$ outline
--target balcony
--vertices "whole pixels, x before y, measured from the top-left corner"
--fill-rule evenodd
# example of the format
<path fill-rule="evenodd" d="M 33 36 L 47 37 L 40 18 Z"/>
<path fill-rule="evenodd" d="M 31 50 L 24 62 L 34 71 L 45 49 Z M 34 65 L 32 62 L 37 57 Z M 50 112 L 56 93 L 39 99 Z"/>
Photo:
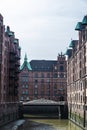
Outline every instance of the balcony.
<path fill-rule="evenodd" d="M 11 87 L 15 86 L 14 85 L 14 80 L 10 80 L 9 85 Z"/>
<path fill-rule="evenodd" d="M 10 78 L 9 77 L 9 81 L 10 87 L 12 85 L 13 87 L 14 83 L 15 76 L 14 74 L 14 78 Z M 10 75 L 8 76 L 10 77 Z"/>
<path fill-rule="evenodd" d="M 10 74 L 9 77 L 12 79 L 14 79 L 15 75 L 14 77 L 14 74 Z"/>
<path fill-rule="evenodd" d="M 19 85 L 19 83 L 17 82 L 15 82 L 14 87 L 15 88 L 17 89 Z"/>
<path fill-rule="evenodd" d="M 14 50 L 10 50 L 9 53 L 13 55 L 17 54 L 16 53 Z"/>
<path fill-rule="evenodd" d="M 9 95 L 13 95 L 14 93 L 14 92 L 13 88 L 10 87 L 9 91 Z"/>
<path fill-rule="evenodd" d="M 15 88 L 14 93 L 15 96 L 19 95 L 18 94 L 18 89 Z"/>
<path fill-rule="evenodd" d="M 19 80 L 19 77 L 17 76 L 15 76 L 15 81 Z"/>
<path fill-rule="evenodd" d="M 14 64 L 16 65 L 14 66 L 19 67 L 20 65 L 20 63 L 18 62 Z"/>
<path fill-rule="evenodd" d="M 17 88 L 18 88 L 18 85 L 16 83 L 14 87 Z"/>
<path fill-rule="evenodd" d="M 20 56 L 16 55 L 15 58 L 16 60 L 20 60 Z"/>
<path fill-rule="evenodd" d="M 9 69 L 12 70 L 16 69 L 15 68 L 15 66 L 14 65 L 10 65 Z"/>
<path fill-rule="evenodd" d="M 15 71 L 16 74 L 20 73 L 20 71 L 18 67 Z"/>
<path fill-rule="evenodd" d="M 15 58 L 11 56 L 10 57 L 9 61 L 11 62 L 15 62 Z"/>

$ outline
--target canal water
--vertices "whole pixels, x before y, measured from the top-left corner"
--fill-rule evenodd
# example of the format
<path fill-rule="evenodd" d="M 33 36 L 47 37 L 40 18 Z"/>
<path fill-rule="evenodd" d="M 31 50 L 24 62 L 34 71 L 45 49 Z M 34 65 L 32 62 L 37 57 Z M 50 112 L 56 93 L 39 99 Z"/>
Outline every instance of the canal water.
<path fill-rule="evenodd" d="M 30 124 L 29 126 L 31 126 L 27 128 L 28 125 L 26 125 L 25 130 L 82 130 L 80 128 L 68 120 L 59 120 L 55 119 L 57 120 L 53 119 L 49 119 L 51 120 L 43 119 L 45 120 L 41 119 L 39 120 L 37 119 L 33 120 L 32 121 L 31 119 Z M 31 129 L 28 129 L 29 128 Z"/>
<path fill-rule="evenodd" d="M 18 129 L 18 127 L 17 127 L 19 123 L 17 122 L 21 122 L 21 120 L 14 122 L 2 127 L 1 129 L 0 127 L 0 130 L 81 130 L 83 129 L 81 129 L 70 121 L 69 120 L 65 120 L 53 119 L 26 119 L 25 123 L 23 124 L 25 125 L 23 125 Z"/>

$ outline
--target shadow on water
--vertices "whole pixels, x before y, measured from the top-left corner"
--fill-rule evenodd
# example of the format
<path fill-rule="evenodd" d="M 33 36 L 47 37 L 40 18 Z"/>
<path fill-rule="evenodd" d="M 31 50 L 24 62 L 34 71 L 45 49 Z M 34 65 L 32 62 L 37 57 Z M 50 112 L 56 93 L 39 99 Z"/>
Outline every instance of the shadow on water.
<path fill-rule="evenodd" d="M 18 121 L 11 122 L 1 127 L 0 126 L 0 130 L 18 130 L 19 126 L 22 126 L 25 122 L 25 120 L 16 120 Z"/>

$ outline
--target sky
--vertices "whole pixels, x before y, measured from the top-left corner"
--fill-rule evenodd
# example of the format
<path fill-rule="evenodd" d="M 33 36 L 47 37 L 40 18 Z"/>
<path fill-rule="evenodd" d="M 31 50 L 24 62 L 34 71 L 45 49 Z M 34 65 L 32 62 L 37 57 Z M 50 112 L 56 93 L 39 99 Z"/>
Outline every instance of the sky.
<path fill-rule="evenodd" d="M 0 0 L 0 13 L 3 15 L 4 19 L 4 25 L 7 26 L 9 25 L 11 30 L 15 32 L 15 37 L 19 39 L 19 43 L 21 48 L 21 63 L 23 62 L 25 54 L 26 53 L 29 61 L 36 59 L 41 60 L 56 60 L 57 58 L 58 53 L 61 53 L 61 50 L 64 54 L 65 53 L 71 41 L 71 39 L 76 40 L 78 39 L 78 31 L 75 31 L 76 23 L 82 21 L 83 17 L 87 14 L 87 0 Z"/>

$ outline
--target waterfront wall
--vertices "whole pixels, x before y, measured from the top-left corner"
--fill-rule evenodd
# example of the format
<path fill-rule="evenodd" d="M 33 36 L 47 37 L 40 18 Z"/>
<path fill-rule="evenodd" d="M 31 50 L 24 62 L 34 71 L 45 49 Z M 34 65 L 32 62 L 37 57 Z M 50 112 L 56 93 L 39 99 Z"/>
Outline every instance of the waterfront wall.
<path fill-rule="evenodd" d="M 81 127 L 83 130 L 87 130 L 87 117 L 86 117 L 86 112 L 84 113 L 84 111 L 83 111 L 83 115 L 80 115 L 79 113 L 76 113 L 76 112 L 69 112 L 68 116 L 69 115 L 69 119 L 74 122 L 74 123 L 77 124 L 79 127 Z M 85 114 L 85 115 L 84 114 Z M 85 116 L 85 117 L 84 117 Z"/>
<path fill-rule="evenodd" d="M 21 109 L 21 104 L 17 103 L 1 103 L 0 106 L 0 126 L 4 125 L 10 122 L 18 119 L 22 117 L 21 111 L 20 107 Z"/>

